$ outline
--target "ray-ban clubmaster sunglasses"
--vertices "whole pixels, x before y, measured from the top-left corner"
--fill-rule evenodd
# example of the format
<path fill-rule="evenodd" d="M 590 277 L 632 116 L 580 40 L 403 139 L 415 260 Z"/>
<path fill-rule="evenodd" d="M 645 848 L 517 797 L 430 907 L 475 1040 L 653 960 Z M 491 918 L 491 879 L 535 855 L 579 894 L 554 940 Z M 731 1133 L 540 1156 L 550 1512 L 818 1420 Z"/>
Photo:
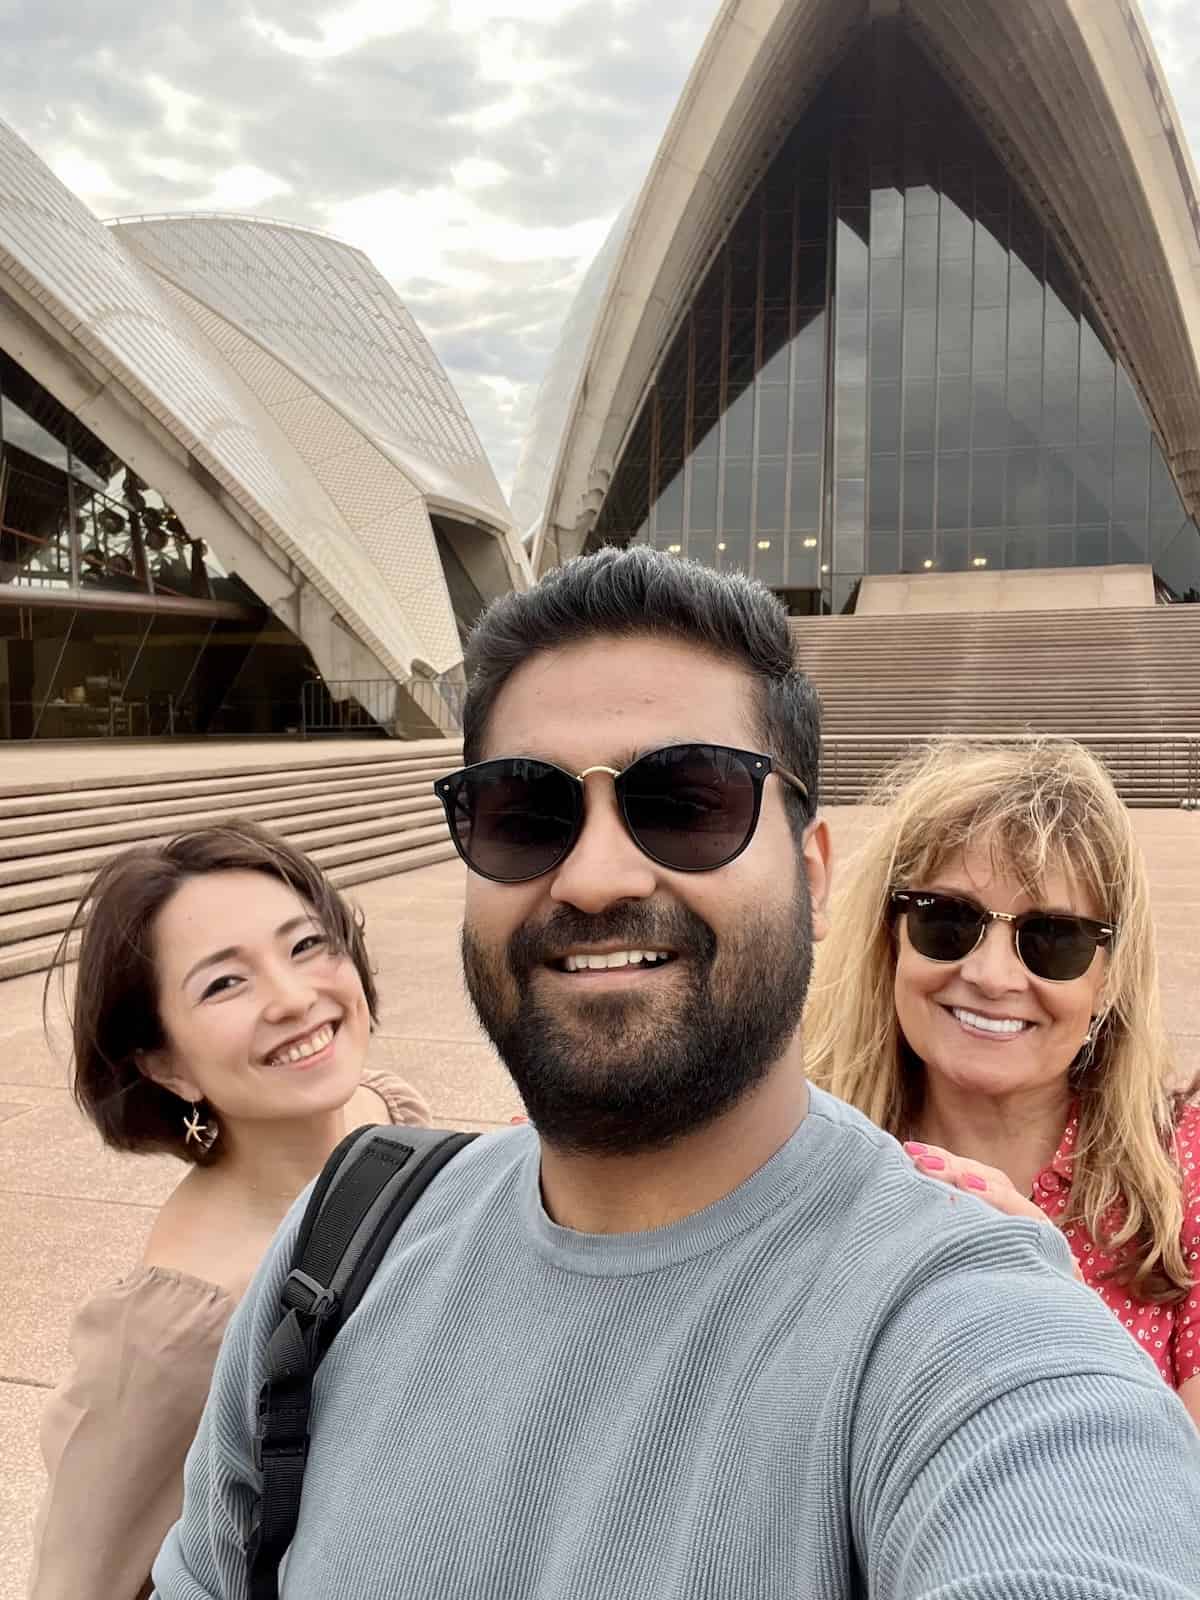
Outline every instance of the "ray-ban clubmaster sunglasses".
<path fill-rule="evenodd" d="M 998 921 L 1012 927 L 1017 957 L 1033 977 L 1050 982 L 1069 982 L 1086 974 L 1099 947 L 1110 946 L 1118 931 L 1117 925 L 1080 916 L 1035 910 L 1016 915 L 989 911 L 966 899 L 937 892 L 894 890 L 890 896 L 892 914 L 905 916 L 909 942 L 918 954 L 931 961 L 949 964 L 963 961 L 982 943 L 989 925 Z"/>
<path fill-rule="evenodd" d="M 750 845 L 760 816 L 763 784 L 771 772 L 809 801 L 806 784 L 763 754 L 712 744 L 677 744 L 646 753 L 622 771 L 598 764 L 576 775 L 545 761 L 509 756 L 472 765 L 433 785 L 444 806 L 453 841 L 464 862 L 479 875 L 507 885 L 528 881 L 553 870 L 566 859 L 581 835 L 585 812 L 584 779 L 596 771 L 611 775 L 623 821 L 635 845 L 657 864 L 678 872 L 708 872 L 729 864 Z"/>

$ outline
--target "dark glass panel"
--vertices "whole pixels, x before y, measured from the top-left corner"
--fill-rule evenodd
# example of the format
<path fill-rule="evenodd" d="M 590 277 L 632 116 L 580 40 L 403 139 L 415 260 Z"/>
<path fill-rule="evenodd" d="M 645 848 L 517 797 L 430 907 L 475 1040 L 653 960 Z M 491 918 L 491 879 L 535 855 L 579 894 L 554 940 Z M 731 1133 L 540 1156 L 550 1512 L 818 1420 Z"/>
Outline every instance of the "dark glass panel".
<path fill-rule="evenodd" d="M 823 384 L 807 383 L 796 386 L 793 401 L 793 451 L 803 454 L 814 454 L 821 450 L 824 442 L 825 426 L 825 394 Z"/>
<path fill-rule="evenodd" d="M 751 523 L 752 464 L 748 461 L 726 461 L 724 469 L 724 485 L 722 527 L 725 532 L 749 530 Z"/>
<path fill-rule="evenodd" d="M 940 267 L 939 286 L 939 300 L 944 311 L 954 308 L 970 308 L 973 300 L 973 272 L 972 263 L 969 257 L 965 260 L 943 260 Z"/>
<path fill-rule="evenodd" d="M 899 257 L 873 258 L 871 273 L 871 309 L 873 315 L 889 311 L 899 313 L 902 303 L 903 269 Z"/>
<path fill-rule="evenodd" d="M 794 534 L 789 540 L 788 563 L 788 583 L 797 588 L 816 588 L 820 586 L 820 559 L 819 542 L 814 535 Z"/>
<path fill-rule="evenodd" d="M 1143 564 L 1150 560 L 1149 542 L 1144 522 L 1125 524 L 1114 522 L 1111 529 L 1111 559 L 1114 563 L 1129 564 Z"/>
<path fill-rule="evenodd" d="M 869 269 L 869 253 L 865 238 L 865 213 L 860 215 L 844 212 L 837 225 L 837 288 L 839 324 L 844 312 L 865 311 L 868 303 Z"/>
<path fill-rule="evenodd" d="M 1008 341 L 1008 355 L 1010 362 L 1041 362 L 1043 337 L 1043 308 L 1040 294 L 1035 298 L 1018 299 L 1014 296 L 1010 306 Z M 1018 271 L 1018 265 L 1014 263 L 1014 278 Z"/>
<path fill-rule="evenodd" d="M 900 570 L 900 536 L 894 529 L 889 532 L 875 532 L 868 535 L 867 550 L 867 569 L 870 573 L 881 574 L 894 574 Z"/>
<path fill-rule="evenodd" d="M 828 258 L 826 249 L 823 245 L 820 249 L 802 248 L 797 251 L 796 262 L 796 306 L 803 308 L 813 308 L 820 311 L 822 321 L 827 292 Z"/>
<path fill-rule="evenodd" d="M 973 416 L 972 444 L 975 450 L 995 448 L 1008 442 L 1008 415 L 1005 399 L 1005 382 L 1002 374 L 981 374 L 977 372 L 974 379 L 972 400 Z"/>
<path fill-rule="evenodd" d="M 834 523 L 835 535 L 839 537 L 856 532 L 861 534 L 865 523 L 865 481 L 861 479 L 842 479 L 837 482 L 835 488 Z"/>
<path fill-rule="evenodd" d="M 683 501 L 684 477 L 681 470 L 675 474 L 660 495 L 654 509 L 654 524 L 657 531 L 678 534 L 683 526 Z"/>
<path fill-rule="evenodd" d="M 1051 526 L 1073 524 L 1075 520 L 1075 453 L 1071 450 L 1060 451 L 1050 450 L 1045 453 L 1043 466 L 1046 488 L 1046 520 Z"/>
<path fill-rule="evenodd" d="M 1077 521 L 1082 525 L 1107 522 L 1111 514 L 1112 492 L 1112 457 L 1108 450 L 1101 447 L 1092 449 L 1081 446 L 1075 454 L 1077 483 L 1076 504 Z"/>
<path fill-rule="evenodd" d="M 1012 449 L 1008 454 L 1006 497 L 1006 520 L 1010 528 L 1028 528 L 1042 525 L 1045 520 L 1045 507 L 1041 454 L 1036 448 Z"/>
<path fill-rule="evenodd" d="M 1119 521 L 1137 523 L 1146 526 L 1149 520 L 1150 462 L 1150 437 L 1143 421 L 1141 435 L 1127 436 L 1119 441 L 1115 455 L 1112 506 L 1112 516 Z"/>
<path fill-rule="evenodd" d="M 1106 380 L 1081 380 L 1079 394 L 1079 439 L 1081 443 L 1096 443 L 1111 450 L 1114 428 L 1114 386 L 1111 376 Z"/>
<path fill-rule="evenodd" d="M 717 462 L 714 458 L 695 456 L 691 463 L 691 491 L 689 517 L 690 528 L 700 532 L 714 531 L 717 525 L 716 513 L 717 505 Z"/>
<path fill-rule="evenodd" d="M 904 384 L 904 409 L 903 432 L 904 448 L 906 453 L 932 453 L 935 442 L 936 386 L 932 381 L 922 380 Z"/>
<path fill-rule="evenodd" d="M 934 376 L 936 369 L 937 330 L 937 317 L 934 311 L 917 311 L 906 308 L 904 319 L 904 372 L 906 378 Z"/>
<path fill-rule="evenodd" d="M 1045 564 L 1053 569 L 1074 565 L 1075 528 L 1050 528 L 1047 534 Z"/>
<path fill-rule="evenodd" d="M 1060 365 L 1051 361 L 1048 355 L 1043 396 L 1042 438 L 1049 445 L 1070 445 L 1076 442 L 1078 422 L 1078 383 L 1076 373 L 1070 369 L 1064 371 Z"/>
<path fill-rule="evenodd" d="M 698 387 L 695 393 L 693 419 L 693 452 L 698 455 L 716 456 L 719 446 L 720 397 L 718 388 Z"/>
<path fill-rule="evenodd" d="M 798 329 L 793 341 L 794 360 L 793 377 L 796 384 L 819 382 L 823 384 L 826 370 L 826 315 L 822 312 L 805 320 Z"/>
<path fill-rule="evenodd" d="M 771 587 L 781 586 L 784 581 L 786 543 L 783 535 L 776 533 L 769 537 L 760 538 L 754 541 L 753 556 L 753 573 L 760 581 Z"/>
<path fill-rule="evenodd" d="M 1006 539 L 1000 533 L 984 532 L 972 534 L 970 542 L 970 568 L 976 570 L 1003 570 Z"/>
<path fill-rule="evenodd" d="M 736 459 L 749 458 L 753 454 L 755 391 L 753 387 L 748 387 L 732 403 L 726 413 L 725 424 L 725 452 L 727 457 Z"/>
<path fill-rule="evenodd" d="M 971 386 L 968 378 L 942 378 L 938 386 L 938 448 L 943 451 L 967 450 L 970 446 L 971 424 Z"/>
<path fill-rule="evenodd" d="M 1075 562 L 1076 566 L 1098 566 L 1108 564 L 1110 557 L 1110 546 L 1108 525 L 1098 526 L 1082 526 L 1076 531 Z"/>
<path fill-rule="evenodd" d="M 903 470 L 903 524 L 905 531 L 933 529 L 934 492 L 934 461 L 932 456 L 913 457 L 905 456 Z"/>
<path fill-rule="evenodd" d="M 964 533 L 943 533 L 938 536 L 937 545 L 937 562 L 939 570 L 948 571 L 966 571 L 969 565 L 968 536 Z"/>
<path fill-rule="evenodd" d="M 1040 367 L 1031 370 L 1013 367 L 1009 371 L 1007 402 L 1009 421 L 1008 439 L 1013 446 L 1034 444 L 1041 437 L 1042 416 L 1042 375 Z"/>
<path fill-rule="evenodd" d="M 886 454 L 898 452 L 900 447 L 901 391 L 898 383 L 873 384 L 871 392 L 871 451 Z"/>
<path fill-rule="evenodd" d="M 760 388 L 789 384 L 790 378 L 791 351 L 788 333 L 788 318 L 785 312 L 781 322 L 774 319 L 764 324 L 763 339 L 763 353 L 764 363 L 758 375 L 757 381 Z"/>
<path fill-rule="evenodd" d="M 786 388 L 768 387 L 760 390 L 758 401 L 758 454 L 765 457 L 786 455 L 788 451 L 789 429 L 789 394 Z"/>
<path fill-rule="evenodd" d="M 787 465 L 784 460 L 762 460 L 758 464 L 757 473 L 756 528 L 762 533 L 781 532 L 786 526 L 786 485 Z"/>
<path fill-rule="evenodd" d="M 1002 308 L 1006 305 L 1008 285 L 1008 255 L 1005 247 L 986 224 L 981 221 L 977 224 L 975 236 L 974 281 L 974 303 L 977 308 L 994 307 Z"/>
<path fill-rule="evenodd" d="M 1116 373 L 1116 434 L 1118 441 L 1145 441 L 1148 435 L 1148 425 L 1135 389 L 1123 367 L 1118 367 Z"/>
<path fill-rule="evenodd" d="M 965 264 L 969 267 L 973 250 L 974 234 L 973 221 L 968 209 L 969 201 L 966 195 L 962 195 L 961 204 L 944 192 L 941 206 L 940 253 L 943 263 L 943 299 L 944 292 L 945 264 L 952 262 Z M 966 180 L 961 187 L 966 190 L 969 182 L 969 169 Z M 947 175 L 947 188 L 951 187 L 952 181 Z M 969 291 L 969 270 L 965 280 Z"/>
<path fill-rule="evenodd" d="M 1089 317 L 1085 315 L 1081 320 L 1080 363 L 1081 378 L 1085 380 L 1113 380 L 1115 375 L 1113 358 Z"/>
<path fill-rule="evenodd" d="M 839 385 L 836 397 L 836 458 L 839 473 L 865 471 L 866 455 L 867 395 L 865 386 Z"/>
<path fill-rule="evenodd" d="M 938 370 L 941 375 L 969 375 L 971 369 L 972 349 L 972 317 L 969 305 L 950 308 L 943 306 L 940 316 Z"/>
<path fill-rule="evenodd" d="M 1038 567 L 1043 564 L 1040 555 L 1040 541 L 1038 535 L 1028 532 L 1014 531 L 1008 535 L 1005 547 L 1005 566 L 1010 570 L 1024 570 Z"/>
<path fill-rule="evenodd" d="M 878 189 L 872 194 L 871 207 L 871 253 L 877 257 L 898 257 L 903 250 L 904 238 L 904 197 L 894 189 Z"/>
<path fill-rule="evenodd" d="M 976 374 L 1003 371 L 1006 361 L 1007 333 L 1007 309 L 1003 306 L 989 308 L 975 309 L 973 335 L 973 361 Z"/>
<path fill-rule="evenodd" d="M 871 530 L 895 530 L 900 526 L 899 504 L 900 482 L 900 465 L 898 456 L 873 456 L 871 460 L 869 483 L 869 526 Z"/>
<path fill-rule="evenodd" d="M 834 572 L 857 574 L 862 572 L 865 560 L 865 533 L 859 531 L 835 532 L 834 539 Z"/>
<path fill-rule="evenodd" d="M 1004 493 L 1007 459 L 1006 452 L 977 452 L 973 456 L 972 483 L 972 527 L 985 528 L 1001 524 L 1004 516 Z"/>
<path fill-rule="evenodd" d="M 934 534 L 930 533 L 910 533 L 906 532 L 903 539 L 901 564 L 899 570 L 908 574 L 919 574 L 933 569 L 936 563 Z M 880 568 L 872 570 L 890 570 Z"/>
<path fill-rule="evenodd" d="M 898 313 L 886 312 L 872 317 L 871 326 L 870 368 L 873 381 L 899 378 L 900 373 L 901 349 L 901 320 Z"/>
<path fill-rule="evenodd" d="M 816 456 L 793 456 L 792 461 L 792 512 L 789 519 L 793 529 L 816 533 L 821 527 L 821 460 Z"/>
<path fill-rule="evenodd" d="M 949 530 L 967 529 L 970 524 L 970 456 L 964 453 L 938 456 L 938 502 L 937 521 L 939 527 Z"/>

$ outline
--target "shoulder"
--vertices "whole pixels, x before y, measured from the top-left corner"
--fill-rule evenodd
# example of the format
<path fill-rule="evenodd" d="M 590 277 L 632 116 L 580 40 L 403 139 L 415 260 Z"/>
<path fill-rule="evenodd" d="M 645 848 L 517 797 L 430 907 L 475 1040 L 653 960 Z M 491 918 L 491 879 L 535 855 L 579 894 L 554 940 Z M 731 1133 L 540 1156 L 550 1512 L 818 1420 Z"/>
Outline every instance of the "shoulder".
<path fill-rule="evenodd" d="M 205 1283 L 237 1300 L 245 1290 L 272 1235 L 249 1224 L 223 1194 L 215 1172 L 196 1169 L 181 1182 L 158 1213 L 143 1252 L 141 1267 L 158 1270 L 178 1280 Z"/>
<path fill-rule="evenodd" d="M 166 1268 L 142 1265 L 119 1281 L 101 1288 L 81 1306 L 72 1325 L 71 1342 L 77 1362 L 91 1354 L 118 1346 L 176 1355 L 192 1346 L 214 1354 L 234 1308 L 234 1300 L 219 1284 Z"/>
<path fill-rule="evenodd" d="M 384 1115 L 381 1120 L 396 1125 L 428 1126 L 431 1120 L 428 1105 L 415 1088 L 396 1074 L 385 1070 L 368 1069 L 363 1072 L 361 1083 L 362 1089 L 373 1095 L 381 1105 Z"/>

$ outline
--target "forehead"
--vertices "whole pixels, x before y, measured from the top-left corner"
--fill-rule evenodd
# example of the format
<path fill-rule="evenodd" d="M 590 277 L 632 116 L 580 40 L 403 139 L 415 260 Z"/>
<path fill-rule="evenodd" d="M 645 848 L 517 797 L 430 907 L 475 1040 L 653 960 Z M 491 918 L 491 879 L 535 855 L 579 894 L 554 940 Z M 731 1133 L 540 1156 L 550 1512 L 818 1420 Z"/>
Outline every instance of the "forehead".
<path fill-rule="evenodd" d="M 155 920 L 154 937 L 156 956 L 162 965 L 189 964 L 207 947 L 218 948 L 233 944 L 247 946 L 272 937 L 279 926 L 297 915 L 311 914 L 311 908 L 289 884 L 269 873 L 230 869 L 187 878 L 164 905 Z"/>
<path fill-rule="evenodd" d="M 1095 897 L 1065 858 L 1051 859 L 1034 879 L 1018 862 L 1006 860 L 999 847 L 992 848 L 984 842 L 946 857 L 934 873 L 937 887 L 964 889 L 989 909 L 1010 912 L 1036 908 L 1061 910 L 1101 918 L 1105 911 L 1095 903 Z"/>
<path fill-rule="evenodd" d="M 760 742 L 752 677 L 744 668 L 688 643 L 642 635 L 634 638 L 602 637 L 529 658 L 512 674 L 497 698 L 488 725 L 484 758 L 510 754 L 536 755 L 577 771 L 597 763 L 624 767 L 639 753 L 665 744 L 688 741 L 721 743 L 742 748 L 757 748 Z"/>

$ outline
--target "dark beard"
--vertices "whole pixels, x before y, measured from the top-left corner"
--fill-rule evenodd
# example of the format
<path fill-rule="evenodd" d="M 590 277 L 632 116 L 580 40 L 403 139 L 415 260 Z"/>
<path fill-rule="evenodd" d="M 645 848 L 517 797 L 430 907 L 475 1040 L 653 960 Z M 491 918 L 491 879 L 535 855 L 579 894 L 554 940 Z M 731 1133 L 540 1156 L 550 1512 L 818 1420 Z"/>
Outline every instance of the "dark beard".
<path fill-rule="evenodd" d="M 662 1148 L 714 1121 L 760 1083 L 783 1052 L 800 1021 L 812 966 L 812 920 L 806 881 L 801 871 L 796 897 L 783 913 L 753 915 L 719 940 L 705 922 L 686 908 L 627 902 L 593 918 L 564 906 L 540 927 L 518 929 L 501 955 L 487 951 L 464 925 L 461 948 L 468 993 L 543 1139 L 568 1151 L 616 1155 Z M 576 945 L 612 942 L 631 949 L 671 949 L 687 962 L 686 982 L 671 977 L 657 996 L 610 994 L 547 1006 L 535 993 L 534 974 L 554 952 Z"/>

